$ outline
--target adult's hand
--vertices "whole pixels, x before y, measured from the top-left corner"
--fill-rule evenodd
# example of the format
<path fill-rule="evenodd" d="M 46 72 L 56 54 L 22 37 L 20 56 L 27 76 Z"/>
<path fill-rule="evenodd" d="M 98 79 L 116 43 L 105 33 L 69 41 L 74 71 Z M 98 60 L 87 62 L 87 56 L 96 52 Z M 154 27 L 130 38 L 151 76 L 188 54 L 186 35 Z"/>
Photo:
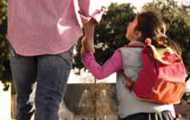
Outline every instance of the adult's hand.
<path fill-rule="evenodd" d="M 83 28 L 84 32 L 83 37 L 81 41 L 82 45 L 81 52 L 82 53 L 86 51 L 88 51 L 95 52 L 94 45 L 94 37 L 95 27 L 97 23 L 93 18 L 88 19 L 88 17 L 84 16 L 81 14 L 82 18 L 81 16 L 83 24 Z"/>

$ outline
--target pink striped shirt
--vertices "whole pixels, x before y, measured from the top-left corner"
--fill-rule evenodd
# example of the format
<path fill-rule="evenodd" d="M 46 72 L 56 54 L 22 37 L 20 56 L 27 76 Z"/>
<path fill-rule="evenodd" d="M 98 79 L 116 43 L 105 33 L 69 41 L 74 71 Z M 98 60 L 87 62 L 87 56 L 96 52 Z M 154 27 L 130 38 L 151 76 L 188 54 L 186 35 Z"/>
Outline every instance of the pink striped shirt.
<path fill-rule="evenodd" d="M 17 54 L 26 56 L 30 56 L 48 54 L 55 54 L 67 51 L 77 42 L 79 38 L 82 34 L 82 24 L 80 16 L 79 11 L 87 16 L 92 17 L 99 22 L 103 13 L 101 10 L 102 6 L 99 0 L 8 0 L 8 39 L 12 46 L 15 50 Z"/>
<path fill-rule="evenodd" d="M 119 49 L 117 49 L 112 56 L 113 57 L 111 57 L 102 65 L 101 65 L 97 63 L 95 58 L 92 52 L 85 52 L 82 56 L 82 61 L 86 68 L 89 69 L 92 74 L 98 79 L 102 79 L 106 77 L 115 72 L 117 72 L 121 70 L 122 70 L 123 67 L 122 62 L 122 58 L 121 53 Z"/>

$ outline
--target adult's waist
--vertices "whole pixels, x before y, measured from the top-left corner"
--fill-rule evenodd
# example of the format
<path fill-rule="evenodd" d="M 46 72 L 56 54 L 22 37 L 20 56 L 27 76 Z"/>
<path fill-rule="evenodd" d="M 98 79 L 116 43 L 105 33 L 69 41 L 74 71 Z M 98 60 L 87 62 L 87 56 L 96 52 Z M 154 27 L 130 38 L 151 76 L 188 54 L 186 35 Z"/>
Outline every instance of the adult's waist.
<path fill-rule="evenodd" d="M 76 43 L 77 43 L 78 39 L 81 35 L 83 33 L 79 32 L 72 32 L 71 30 L 70 35 L 67 33 L 61 35 L 51 32 L 53 33 L 44 32 L 40 34 L 36 34 L 31 32 L 31 34 L 27 34 L 26 35 L 25 31 L 17 31 L 13 32 L 9 31 L 8 34 L 8 39 L 12 47 L 15 49 L 16 53 L 22 55 L 27 56 L 31 56 L 47 54 L 56 54 L 64 52 L 68 50 Z M 27 32 L 29 33 L 29 31 Z M 71 34 L 72 33 L 72 36 Z"/>

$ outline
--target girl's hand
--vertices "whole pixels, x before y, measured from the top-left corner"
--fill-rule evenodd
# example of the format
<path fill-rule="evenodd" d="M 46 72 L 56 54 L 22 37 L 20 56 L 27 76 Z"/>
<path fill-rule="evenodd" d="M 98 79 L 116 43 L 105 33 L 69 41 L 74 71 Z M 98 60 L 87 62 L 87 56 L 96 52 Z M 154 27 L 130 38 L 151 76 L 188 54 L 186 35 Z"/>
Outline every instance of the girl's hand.
<path fill-rule="evenodd" d="M 91 41 L 90 43 L 86 36 L 83 36 L 81 40 L 81 52 L 80 50 L 81 55 L 88 51 L 93 52 L 94 54 L 95 50 L 94 47 L 91 43 Z"/>
<path fill-rule="evenodd" d="M 87 51 L 95 52 L 94 45 L 94 35 L 95 27 L 97 23 L 93 18 L 87 17 L 82 14 L 81 15 L 82 20 L 84 27 L 83 25 L 84 35 L 82 38 L 81 43 L 82 45 L 81 50 L 81 54 L 85 54 L 83 53 Z"/>
<path fill-rule="evenodd" d="M 96 22 L 95 24 L 93 20 L 91 20 L 85 24 L 84 27 L 84 36 L 81 41 L 82 46 L 81 50 L 81 54 L 82 54 L 87 51 L 93 52 L 94 53 L 95 52 L 94 45 L 94 34 Z"/>
<path fill-rule="evenodd" d="M 97 23 L 92 17 L 88 16 L 86 16 L 80 12 L 81 19 L 83 24 L 84 36 L 86 36 L 89 41 L 90 39 L 93 43 L 94 39 L 94 35 L 95 27 Z"/>
<path fill-rule="evenodd" d="M 81 40 L 81 45 L 80 54 L 83 55 L 86 51 L 84 43 L 84 41 L 86 38 L 84 35 Z"/>

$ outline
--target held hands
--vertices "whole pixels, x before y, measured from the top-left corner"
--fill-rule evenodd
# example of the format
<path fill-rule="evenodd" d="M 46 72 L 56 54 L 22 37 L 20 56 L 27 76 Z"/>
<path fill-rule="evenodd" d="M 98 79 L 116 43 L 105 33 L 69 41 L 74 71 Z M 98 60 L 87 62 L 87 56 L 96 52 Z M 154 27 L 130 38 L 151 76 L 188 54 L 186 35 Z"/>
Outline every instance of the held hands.
<path fill-rule="evenodd" d="M 81 40 L 82 47 L 81 48 L 81 54 L 82 54 L 87 51 L 95 52 L 94 45 L 94 34 L 96 22 L 92 19 L 89 21 L 84 23 L 84 35 Z"/>
<path fill-rule="evenodd" d="M 82 44 L 81 48 L 80 53 L 81 51 L 81 55 L 88 51 L 93 52 L 94 54 L 95 51 L 93 46 L 89 41 L 88 39 L 87 41 L 87 39 L 84 35 L 81 40 L 81 46 Z"/>

